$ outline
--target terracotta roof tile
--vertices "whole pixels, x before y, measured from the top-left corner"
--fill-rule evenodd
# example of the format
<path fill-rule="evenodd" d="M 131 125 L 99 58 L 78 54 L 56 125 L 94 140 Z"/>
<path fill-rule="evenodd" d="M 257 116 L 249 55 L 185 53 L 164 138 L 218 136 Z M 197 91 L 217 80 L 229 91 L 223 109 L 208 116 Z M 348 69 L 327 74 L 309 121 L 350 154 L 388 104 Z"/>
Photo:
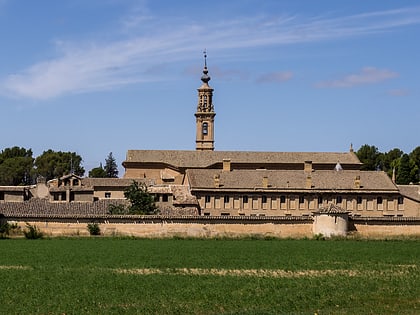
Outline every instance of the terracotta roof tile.
<path fill-rule="evenodd" d="M 209 167 L 217 163 L 222 163 L 223 159 L 230 159 L 232 163 L 242 163 L 295 164 L 297 163 L 302 164 L 306 161 L 311 161 L 315 164 L 328 164 L 335 165 L 338 161 L 343 165 L 348 164 L 357 165 L 361 165 L 360 161 L 354 153 L 350 152 L 343 153 L 323 152 L 263 152 L 241 151 L 192 151 L 170 150 L 128 150 L 126 159 L 123 163 L 124 167 L 131 163 L 161 163 L 174 166 L 180 168 L 204 168 Z"/>
<path fill-rule="evenodd" d="M 186 171 L 192 190 L 203 189 L 212 189 L 215 187 L 214 180 L 214 176 L 219 176 L 220 189 L 227 189 L 248 190 L 263 189 L 263 178 L 267 176 L 268 185 L 267 189 L 290 190 L 300 190 L 307 189 L 307 178 L 308 174 L 303 171 L 295 170 L 235 170 L 228 172 L 217 170 L 192 169 Z M 398 190 L 386 173 L 377 171 L 358 171 L 354 170 L 344 171 L 323 171 L 321 170 L 310 173 L 312 186 L 312 190 L 355 190 L 355 178 L 360 176 L 360 186 L 359 191 L 381 191 L 398 192 Z"/>

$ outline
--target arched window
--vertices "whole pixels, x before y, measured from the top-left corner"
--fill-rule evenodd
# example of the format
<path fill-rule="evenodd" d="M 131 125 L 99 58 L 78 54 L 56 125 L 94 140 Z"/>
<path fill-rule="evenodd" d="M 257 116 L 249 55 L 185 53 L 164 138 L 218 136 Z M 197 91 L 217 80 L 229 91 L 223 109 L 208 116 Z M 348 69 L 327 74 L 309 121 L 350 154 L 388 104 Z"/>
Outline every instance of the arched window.
<path fill-rule="evenodd" d="M 202 125 L 202 133 L 203 135 L 207 135 L 208 133 L 208 123 L 206 122 L 205 121 Z"/>

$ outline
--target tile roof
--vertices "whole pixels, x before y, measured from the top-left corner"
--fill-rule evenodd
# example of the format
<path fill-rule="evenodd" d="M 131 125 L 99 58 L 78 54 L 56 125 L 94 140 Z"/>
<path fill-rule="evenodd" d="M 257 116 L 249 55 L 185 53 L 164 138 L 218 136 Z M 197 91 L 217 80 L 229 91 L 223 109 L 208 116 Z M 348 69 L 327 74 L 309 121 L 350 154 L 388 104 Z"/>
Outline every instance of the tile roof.
<path fill-rule="evenodd" d="M 126 160 L 122 163 L 125 166 L 131 163 L 161 163 L 174 166 L 180 168 L 204 168 L 209 167 L 217 163 L 222 163 L 223 159 L 230 159 L 232 163 L 291 164 L 302 164 L 306 161 L 312 161 L 313 164 L 330 164 L 335 165 L 338 161 L 343 165 L 349 164 L 356 165 L 361 165 L 360 161 L 354 153 L 350 152 L 341 153 L 325 152 L 263 152 L 241 151 L 193 151 L 171 150 L 128 150 Z"/>
<path fill-rule="evenodd" d="M 397 185 L 398 189 L 399 188 L 401 195 L 405 196 L 406 197 L 420 202 L 420 185 Z"/>
<path fill-rule="evenodd" d="M 308 173 L 298 170 L 235 170 L 228 172 L 224 172 L 220 170 L 190 169 L 187 174 L 192 190 L 203 189 L 215 189 L 214 177 L 219 176 L 220 189 L 250 190 L 263 189 L 263 178 L 267 176 L 268 186 L 266 189 L 273 190 L 306 190 L 307 180 Z M 384 171 L 360 171 L 356 170 L 340 171 L 328 171 L 320 170 L 310 173 L 312 186 L 311 190 L 355 190 L 355 181 L 356 177 L 360 176 L 360 187 L 357 191 L 386 191 L 394 193 L 398 193 L 398 189 Z"/>

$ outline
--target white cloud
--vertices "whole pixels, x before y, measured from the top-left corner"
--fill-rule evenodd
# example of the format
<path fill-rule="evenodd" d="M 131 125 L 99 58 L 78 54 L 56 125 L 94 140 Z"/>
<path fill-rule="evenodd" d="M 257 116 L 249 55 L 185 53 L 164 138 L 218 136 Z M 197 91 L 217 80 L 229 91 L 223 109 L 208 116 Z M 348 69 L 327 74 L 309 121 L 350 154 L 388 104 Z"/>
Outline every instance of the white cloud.
<path fill-rule="evenodd" d="M 326 18 L 313 18 L 305 19 L 294 16 L 279 16 L 247 17 L 228 21 L 211 19 L 209 26 L 202 21 L 188 21 L 178 18 L 156 19 L 143 9 L 137 15 L 131 15 L 122 23 L 121 32 L 128 38 L 106 42 L 57 42 L 57 57 L 39 62 L 13 75 L 0 79 L 0 93 L 11 97 L 37 99 L 47 99 L 71 93 L 76 93 L 114 88 L 123 85 L 171 78 L 167 76 L 160 76 L 154 71 L 150 71 L 164 62 L 171 63 L 192 58 L 205 47 L 211 47 L 211 51 L 222 51 L 226 54 L 230 49 L 264 47 L 335 39 L 363 35 L 390 30 L 396 27 L 420 23 L 420 7 L 377 12 L 330 19 Z M 339 87 L 378 82 L 396 76 L 394 72 L 372 68 L 365 68 L 361 73 L 350 75 L 342 79 L 321 83 L 321 85 Z M 282 73 L 260 78 L 261 81 L 289 79 L 290 74 Z M 127 30 L 131 28 L 138 33 L 127 36 Z M 235 73 L 223 73 L 227 76 L 240 76 L 245 74 Z"/>
<path fill-rule="evenodd" d="M 293 73 L 289 71 L 287 72 L 273 72 L 265 74 L 262 75 L 257 78 L 256 82 L 259 83 L 273 83 L 284 82 L 289 80 L 293 77 Z"/>
<path fill-rule="evenodd" d="M 321 88 L 347 88 L 362 85 L 377 83 L 393 78 L 397 77 L 399 75 L 396 73 L 386 69 L 379 69 L 372 67 L 365 67 L 358 73 L 348 75 L 342 78 L 328 81 L 323 81 L 316 84 L 315 86 Z"/>

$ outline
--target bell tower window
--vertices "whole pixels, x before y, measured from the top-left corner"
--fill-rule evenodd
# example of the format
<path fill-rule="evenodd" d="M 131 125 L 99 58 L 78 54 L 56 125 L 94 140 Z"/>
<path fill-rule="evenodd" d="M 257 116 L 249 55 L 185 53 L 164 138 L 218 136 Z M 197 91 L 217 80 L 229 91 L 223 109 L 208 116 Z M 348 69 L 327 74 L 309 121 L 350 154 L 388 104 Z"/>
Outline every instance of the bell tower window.
<path fill-rule="evenodd" d="M 202 133 L 203 135 L 207 135 L 208 133 L 208 123 L 206 122 L 205 121 L 202 125 Z"/>

